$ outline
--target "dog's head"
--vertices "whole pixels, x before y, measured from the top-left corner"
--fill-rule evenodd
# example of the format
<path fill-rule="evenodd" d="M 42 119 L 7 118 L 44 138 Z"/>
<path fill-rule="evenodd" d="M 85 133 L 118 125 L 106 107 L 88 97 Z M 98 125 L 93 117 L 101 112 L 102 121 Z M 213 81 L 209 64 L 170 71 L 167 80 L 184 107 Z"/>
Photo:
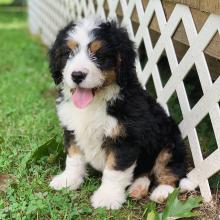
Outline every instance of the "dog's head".
<path fill-rule="evenodd" d="M 61 82 L 66 86 L 75 94 L 75 99 L 80 97 L 84 102 L 82 106 L 87 104 L 95 94 L 96 90 L 99 90 L 109 85 L 114 83 L 118 84 L 121 88 L 125 88 L 129 82 L 135 77 L 135 52 L 133 43 L 129 38 L 128 34 L 125 28 L 118 26 L 116 22 L 113 21 L 109 22 L 103 22 L 95 20 L 83 20 L 83 21 L 75 24 L 71 23 L 62 30 L 58 34 L 54 44 L 50 50 L 49 54 L 50 56 L 50 68 L 54 80 L 56 84 L 60 84 Z"/>

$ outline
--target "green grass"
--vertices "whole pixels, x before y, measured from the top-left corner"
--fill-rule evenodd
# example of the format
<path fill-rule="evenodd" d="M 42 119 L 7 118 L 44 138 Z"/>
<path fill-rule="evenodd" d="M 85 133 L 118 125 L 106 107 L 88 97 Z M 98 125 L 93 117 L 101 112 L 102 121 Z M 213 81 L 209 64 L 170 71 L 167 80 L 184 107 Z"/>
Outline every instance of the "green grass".
<path fill-rule="evenodd" d="M 88 177 L 80 190 L 75 192 L 66 190 L 56 192 L 47 187 L 51 177 L 61 171 L 62 160 L 53 155 L 45 156 L 34 162 L 26 168 L 22 166 L 33 151 L 55 136 L 58 142 L 62 142 L 62 132 L 59 126 L 55 111 L 54 86 L 48 70 L 47 49 L 40 44 L 38 40 L 32 37 L 28 32 L 26 21 L 26 15 L 25 10 L 11 7 L 0 7 L 0 112 L 0 173 L 11 174 L 15 176 L 15 180 L 10 186 L 5 193 L 1 193 L 0 198 L 0 219 L 110 219 L 141 219 L 147 204 L 146 201 L 136 202 L 129 199 L 120 211 L 107 211 L 103 209 L 94 210 L 90 204 L 90 197 L 100 184 L 100 175 L 98 179 L 92 174 Z"/>
<path fill-rule="evenodd" d="M 0 5 L 7 5 L 12 3 L 14 1 L 12 0 L 0 0 Z"/>

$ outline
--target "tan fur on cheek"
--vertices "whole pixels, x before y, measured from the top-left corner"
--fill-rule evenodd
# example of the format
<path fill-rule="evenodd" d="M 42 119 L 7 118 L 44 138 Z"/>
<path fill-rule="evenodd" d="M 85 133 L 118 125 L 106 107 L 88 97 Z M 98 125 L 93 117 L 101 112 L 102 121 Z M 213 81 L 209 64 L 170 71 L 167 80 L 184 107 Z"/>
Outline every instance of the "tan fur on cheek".
<path fill-rule="evenodd" d="M 105 86 L 107 86 L 113 84 L 115 81 L 116 83 L 116 74 L 115 70 L 111 70 L 107 71 L 103 72 L 103 73 L 105 77 L 104 87 Z"/>
<path fill-rule="evenodd" d="M 114 139 L 116 139 L 118 137 L 125 137 L 126 136 L 126 132 L 124 126 L 120 123 L 118 123 L 116 127 L 113 128 L 112 132 L 112 136 L 110 136 Z"/>
<path fill-rule="evenodd" d="M 81 152 L 79 148 L 74 144 L 72 144 L 68 147 L 67 151 L 69 156 L 71 157 L 78 154 L 81 154 Z"/>
<path fill-rule="evenodd" d="M 72 40 L 68 40 L 67 42 L 67 46 L 71 49 L 73 50 L 74 49 L 77 47 L 78 47 L 78 43 L 76 41 Z"/>
<path fill-rule="evenodd" d="M 155 162 L 155 164 L 152 170 L 153 173 L 155 177 L 156 182 L 160 184 L 167 184 L 172 186 L 176 186 L 176 181 L 177 183 L 178 178 L 168 167 L 167 169 L 167 164 L 168 164 L 172 156 L 172 153 L 167 149 L 163 149 L 159 154 Z"/>
<path fill-rule="evenodd" d="M 90 48 L 89 46 L 91 52 L 94 53 L 95 53 L 103 46 L 101 41 L 100 40 L 96 40 L 94 41 L 90 44 Z"/>

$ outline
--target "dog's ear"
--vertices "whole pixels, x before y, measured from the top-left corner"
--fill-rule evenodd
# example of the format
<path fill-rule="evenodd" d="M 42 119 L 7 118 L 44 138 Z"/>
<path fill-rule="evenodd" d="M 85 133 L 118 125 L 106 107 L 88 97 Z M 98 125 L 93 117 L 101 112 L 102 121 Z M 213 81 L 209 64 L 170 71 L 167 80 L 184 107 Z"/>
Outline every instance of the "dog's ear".
<path fill-rule="evenodd" d="M 111 50 L 115 51 L 113 56 L 117 56 L 116 67 L 116 80 L 119 85 L 121 88 L 126 87 L 126 86 L 128 82 L 132 82 L 132 79 L 136 80 L 135 64 L 135 60 L 136 54 L 134 46 L 134 42 L 130 40 L 127 30 L 119 25 L 114 20 L 112 21 L 108 21 L 101 24 L 99 26 L 97 29 L 95 29 L 93 34 L 98 38 L 100 38 L 109 43 L 108 47 L 111 47 Z"/>
<path fill-rule="evenodd" d="M 118 39 L 120 43 L 119 45 L 118 52 L 117 74 L 117 82 L 122 88 L 127 86 L 127 83 L 136 80 L 135 62 L 136 54 L 134 44 L 134 42 L 130 40 L 127 30 L 124 28 L 121 27 L 117 29 Z"/>
<path fill-rule="evenodd" d="M 69 30 L 73 29 L 75 25 L 73 24 L 75 23 L 71 22 L 63 29 L 59 32 L 54 43 L 49 51 L 49 66 L 52 76 L 56 85 L 62 82 L 62 77 L 63 79 L 62 72 L 71 51 L 67 44 L 67 35 Z"/>

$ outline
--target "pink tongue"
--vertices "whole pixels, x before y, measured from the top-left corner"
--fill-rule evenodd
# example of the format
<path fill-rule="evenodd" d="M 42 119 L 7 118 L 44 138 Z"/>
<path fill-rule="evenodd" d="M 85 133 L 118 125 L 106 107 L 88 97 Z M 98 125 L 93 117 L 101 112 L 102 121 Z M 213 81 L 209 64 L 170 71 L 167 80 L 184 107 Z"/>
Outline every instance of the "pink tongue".
<path fill-rule="evenodd" d="M 76 107 L 81 108 L 85 108 L 93 99 L 93 94 L 91 89 L 77 88 L 76 89 L 72 96 L 72 100 Z"/>

